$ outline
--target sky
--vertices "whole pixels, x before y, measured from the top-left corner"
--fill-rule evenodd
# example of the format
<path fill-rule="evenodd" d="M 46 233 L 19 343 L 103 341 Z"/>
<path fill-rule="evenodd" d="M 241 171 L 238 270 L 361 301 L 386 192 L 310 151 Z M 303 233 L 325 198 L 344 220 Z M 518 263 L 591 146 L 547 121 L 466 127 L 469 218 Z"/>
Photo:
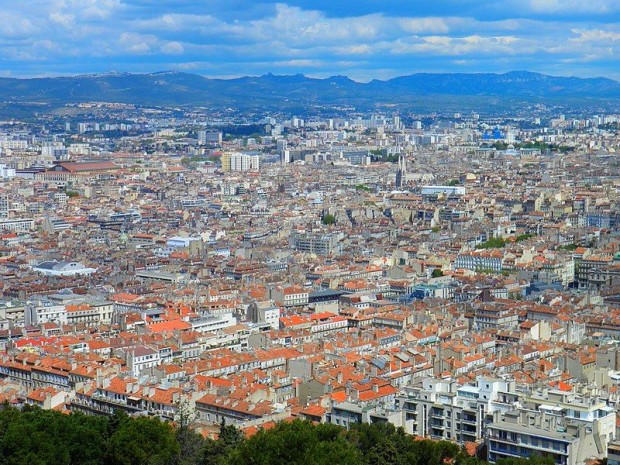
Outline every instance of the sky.
<path fill-rule="evenodd" d="M 248 75 L 301 73 L 318 77 L 345 75 L 359 81 L 382 79 L 419 72 L 482 72 L 535 71 L 553 75 L 588 77 L 601 76 L 620 80 L 620 0 L 289 0 L 285 2 L 257 0 L 0 0 L 0 75 L 20 77 L 54 76 L 111 72 L 151 72 L 175 70 L 222 78 Z"/>

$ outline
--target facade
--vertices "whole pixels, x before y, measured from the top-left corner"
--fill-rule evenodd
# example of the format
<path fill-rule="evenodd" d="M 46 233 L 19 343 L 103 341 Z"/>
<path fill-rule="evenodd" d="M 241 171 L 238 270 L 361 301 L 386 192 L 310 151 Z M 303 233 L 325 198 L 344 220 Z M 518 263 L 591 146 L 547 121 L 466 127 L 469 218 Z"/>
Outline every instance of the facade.
<path fill-rule="evenodd" d="M 466 192 L 466 188 L 462 186 L 438 186 L 432 185 L 430 186 L 423 186 L 421 189 L 421 194 L 424 196 L 438 195 L 441 194 L 449 196 L 463 196 Z"/>
<path fill-rule="evenodd" d="M 489 249 L 487 250 L 476 250 L 459 254 L 455 262 L 454 267 L 456 269 L 465 269 L 475 271 L 483 271 L 487 270 L 495 272 L 502 272 L 503 255 L 501 251 Z"/>
<path fill-rule="evenodd" d="M 17 231 L 29 231 L 34 229 L 34 220 L 30 218 L 7 218 L 3 219 L 0 219 L 0 230 Z"/>
<path fill-rule="evenodd" d="M 593 428 L 587 428 L 584 424 L 556 415 L 543 412 L 532 412 L 524 410 L 516 410 L 505 413 L 496 412 L 491 423 L 487 427 L 488 461 L 494 463 L 503 458 L 528 457 L 535 455 L 551 456 L 557 465 L 575 465 L 580 464 L 593 457 L 603 456 L 607 451 L 606 441 L 602 440 L 598 427 L 599 420 L 593 421 Z M 611 415 L 613 418 L 615 423 L 615 415 Z"/>
<path fill-rule="evenodd" d="M 497 410 L 507 410 L 511 402 L 517 400 L 514 383 L 498 378 L 477 377 L 475 385 L 458 386 L 454 383 L 430 378 L 423 378 L 411 387 L 405 386 L 397 398 L 397 407 L 401 414 L 402 425 L 409 434 L 436 439 L 448 440 L 460 443 L 480 441 L 484 437 L 485 431 L 484 427 L 487 415 Z"/>
<path fill-rule="evenodd" d="M 336 235 L 332 234 L 302 233 L 293 232 L 289 239 L 289 245 L 295 250 L 302 252 L 325 256 L 333 254 L 337 252 L 338 239 Z"/>
<path fill-rule="evenodd" d="M 222 171 L 227 172 L 236 172 L 259 171 L 260 167 L 260 157 L 257 155 L 253 155 L 235 152 L 226 152 L 221 156 Z"/>

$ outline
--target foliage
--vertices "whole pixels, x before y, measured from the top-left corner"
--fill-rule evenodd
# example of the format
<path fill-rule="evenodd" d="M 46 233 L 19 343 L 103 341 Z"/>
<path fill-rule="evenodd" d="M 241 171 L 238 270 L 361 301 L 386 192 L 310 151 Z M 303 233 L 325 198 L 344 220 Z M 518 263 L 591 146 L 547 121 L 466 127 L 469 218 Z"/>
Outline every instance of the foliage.
<path fill-rule="evenodd" d="M 522 234 L 516 237 L 516 242 L 521 242 L 533 237 L 534 237 L 534 234 L 525 233 L 527 234 Z"/>
<path fill-rule="evenodd" d="M 293 464 L 316 465 L 329 465 L 333 464 L 352 465 L 363 463 L 361 455 L 354 445 L 346 440 L 344 435 L 345 431 L 338 426 L 325 424 L 314 426 L 311 422 L 297 420 L 290 423 L 280 423 L 271 430 L 261 431 L 244 442 L 232 453 L 228 465 L 243 465 L 251 463 L 258 465 L 286 465 Z"/>
<path fill-rule="evenodd" d="M 499 237 L 495 237 L 497 238 L 492 238 L 476 246 L 476 249 L 485 249 L 498 248 L 502 248 L 505 246 L 506 242 L 503 238 Z"/>
<path fill-rule="evenodd" d="M 89 416 L 78 413 L 65 414 L 26 406 L 21 412 L 6 405 L 0 412 L 0 463 L 4 465 L 243 465 L 445 465 L 489 465 L 470 455 L 455 444 L 445 441 L 417 440 L 390 423 L 351 424 L 349 431 L 337 425 L 325 424 L 315 425 L 311 422 L 298 420 L 279 423 L 270 429 L 261 429 L 248 439 L 234 426 L 221 422 L 218 440 L 204 439 L 190 429 L 191 415 L 186 406 L 180 405 L 175 426 L 152 417 L 132 418 L 120 411 L 111 416 Z M 534 457 L 529 459 L 514 459 L 498 461 L 498 465 L 554 465 L 547 458 Z"/>
<path fill-rule="evenodd" d="M 560 249 L 568 251 L 573 251 L 577 249 L 579 247 L 575 244 L 569 244 L 567 245 L 566 245 L 559 247 Z"/>
<path fill-rule="evenodd" d="M 123 465 L 165 465 L 170 463 L 180 454 L 179 445 L 171 426 L 156 419 L 147 417 L 140 417 L 131 421 L 124 421 L 109 439 L 108 452 L 112 464 Z"/>
<path fill-rule="evenodd" d="M 325 225 L 331 225 L 335 224 L 336 220 L 334 215 L 330 214 L 325 214 L 322 219 L 322 223 Z"/>
<path fill-rule="evenodd" d="M 432 278 L 436 278 L 444 276 L 444 274 L 440 268 L 434 268 L 431 275 Z"/>
<path fill-rule="evenodd" d="M 372 192 L 372 189 L 362 184 L 359 184 L 354 186 L 355 190 L 367 192 Z"/>
<path fill-rule="evenodd" d="M 75 191 L 66 191 L 65 194 L 70 198 L 78 197 L 79 195 L 79 193 Z"/>

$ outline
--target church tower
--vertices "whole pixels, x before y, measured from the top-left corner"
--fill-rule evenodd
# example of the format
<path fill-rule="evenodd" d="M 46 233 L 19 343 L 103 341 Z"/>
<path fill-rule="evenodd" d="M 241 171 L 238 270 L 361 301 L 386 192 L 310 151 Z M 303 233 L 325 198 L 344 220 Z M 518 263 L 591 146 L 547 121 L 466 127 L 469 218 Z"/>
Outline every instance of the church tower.
<path fill-rule="evenodd" d="M 398 168 L 396 173 L 395 186 L 396 188 L 400 188 L 404 187 L 407 183 L 406 161 L 404 156 L 400 153 L 398 161 Z"/>

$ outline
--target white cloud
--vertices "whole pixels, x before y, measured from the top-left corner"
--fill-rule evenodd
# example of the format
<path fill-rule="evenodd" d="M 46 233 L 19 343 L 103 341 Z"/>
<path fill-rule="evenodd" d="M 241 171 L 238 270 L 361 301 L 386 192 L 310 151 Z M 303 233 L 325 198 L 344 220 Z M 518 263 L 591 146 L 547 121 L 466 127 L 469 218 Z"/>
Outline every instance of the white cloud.
<path fill-rule="evenodd" d="M 597 29 L 574 29 L 570 31 L 579 36 L 571 39 L 572 41 L 577 42 L 613 42 L 620 41 L 620 32 L 609 31 L 605 30 Z"/>
<path fill-rule="evenodd" d="M 620 11 L 620 0 L 507 0 L 501 11 L 507 14 L 514 5 L 515 18 L 502 14 L 503 19 L 491 21 L 473 17 L 439 16 L 422 17 L 389 15 L 380 13 L 345 17 L 330 16 L 321 11 L 301 8 L 284 3 L 272 4 L 272 10 L 261 9 L 261 16 L 253 19 L 233 19 L 229 16 L 220 16 L 218 8 L 172 9 L 170 1 L 135 4 L 133 0 L 24 0 L 7 4 L 0 13 L 0 55 L 7 65 L 19 70 L 20 62 L 39 64 L 38 72 L 52 63 L 69 64 L 75 68 L 93 63 L 108 66 L 118 59 L 121 68 L 131 71 L 133 66 L 150 66 L 153 71 L 170 66 L 223 75 L 240 68 L 259 74 L 268 71 L 286 70 L 303 72 L 307 68 L 318 74 L 348 74 L 354 70 L 360 76 L 369 76 L 370 70 L 389 75 L 396 69 L 420 69 L 430 60 L 448 67 L 450 63 L 463 67 L 486 66 L 488 70 L 501 61 L 503 69 L 528 69 L 540 63 L 561 64 L 589 62 L 606 70 L 618 63 L 620 55 L 620 29 L 607 16 L 605 20 L 581 19 L 574 16 L 595 13 Z M 151 57 L 130 65 L 122 57 L 140 55 Z M 58 71 L 49 65 L 49 74 Z"/>
<path fill-rule="evenodd" d="M 398 20 L 398 23 L 401 29 L 405 32 L 413 34 L 432 33 L 448 33 L 450 30 L 447 19 L 441 18 L 435 18 L 406 18 Z"/>
<path fill-rule="evenodd" d="M 591 13 L 602 14 L 620 10 L 620 3 L 616 0 L 530 0 L 529 5 L 532 11 L 538 13 L 566 13 L 570 14 L 581 13 Z"/>
<path fill-rule="evenodd" d="M 157 38 L 152 35 L 145 35 L 129 32 L 125 32 L 120 35 L 117 42 L 118 47 L 122 50 L 135 55 L 144 55 L 152 52 L 152 48 L 157 42 Z"/>
<path fill-rule="evenodd" d="M 185 50 L 183 46 L 180 42 L 174 41 L 170 41 L 172 42 L 167 42 L 162 45 L 160 49 L 163 53 L 168 54 L 177 55 L 182 54 Z"/>

